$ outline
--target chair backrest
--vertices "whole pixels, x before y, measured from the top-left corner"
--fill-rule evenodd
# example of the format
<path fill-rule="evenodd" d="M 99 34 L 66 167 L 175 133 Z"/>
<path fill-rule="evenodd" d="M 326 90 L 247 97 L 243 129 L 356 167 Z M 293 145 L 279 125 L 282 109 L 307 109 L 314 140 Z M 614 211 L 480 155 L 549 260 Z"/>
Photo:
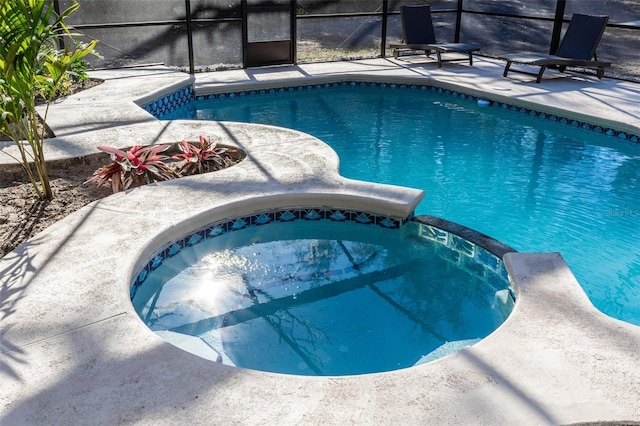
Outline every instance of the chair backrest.
<path fill-rule="evenodd" d="M 590 15 L 574 14 L 557 51 L 555 55 L 567 58 L 582 60 L 590 60 L 594 57 L 596 49 L 600 41 L 606 27 L 609 17 L 607 16 L 594 16 Z"/>
<path fill-rule="evenodd" d="M 430 5 L 425 5 L 413 6 L 407 5 L 401 7 L 401 14 L 404 42 L 406 44 L 427 44 L 436 43 L 436 41 L 431 14 Z"/>

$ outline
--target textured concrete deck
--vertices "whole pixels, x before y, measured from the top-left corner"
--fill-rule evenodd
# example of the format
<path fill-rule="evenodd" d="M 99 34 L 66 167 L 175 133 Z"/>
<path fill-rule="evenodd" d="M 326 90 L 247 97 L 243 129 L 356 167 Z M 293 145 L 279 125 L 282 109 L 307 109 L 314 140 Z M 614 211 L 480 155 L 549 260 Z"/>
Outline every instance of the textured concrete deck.
<path fill-rule="evenodd" d="M 130 305 L 128 286 L 137 264 L 155 247 L 202 224 L 257 208 L 321 202 L 392 214 L 410 213 L 422 195 L 420 191 L 344 179 L 338 175 L 338 158 L 324 143 L 310 136 L 289 130 L 242 124 L 194 122 L 159 122 L 135 105 L 134 101 L 161 91 L 164 86 L 188 83 L 191 77 L 159 67 L 94 72 L 93 76 L 106 79 L 104 84 L 55 104 L 48 119 L 58 138 L 49 143 L 49 158 L 68 158 L 96 151 L 94 147 L 173 142 L 201 134 L 219 137 L 248 151 L 245 162 L 220 172 L 143 187 L 97 201 L 57 223 L 0 260 L 1 351 L 0 356 L 0 425 L 30 424 L 378 424 L 564 424 L 592 421 L 640 420 L 640 328 L 611 318 L 595 310 L 558 253 L 505 255 L 518 299 L 512 315 L 498 330 L 478 344 L 436 362 L 394 372 L 348 377 L 308 377 L 279 375 L 226 367 L 186 353 L 163 341 L 143 325 Z M 541 85 L 531 83 L 529 78 L 503 79 L 502 64 L 478 57 L 473 66 L 446 65 L 441 69 L 417 56 L 402 61 L 377 60 L 223 72 L 196 76 L 196 90 L 213 91 L 227 84 L 263 84 L 272 80 L 342 78 L 419 80 L 472 93 L 547 110 L 567 109 L 565 115 L 605 124 L 640 135 L 640 86 L 631 83 L 551 73 Z"/>

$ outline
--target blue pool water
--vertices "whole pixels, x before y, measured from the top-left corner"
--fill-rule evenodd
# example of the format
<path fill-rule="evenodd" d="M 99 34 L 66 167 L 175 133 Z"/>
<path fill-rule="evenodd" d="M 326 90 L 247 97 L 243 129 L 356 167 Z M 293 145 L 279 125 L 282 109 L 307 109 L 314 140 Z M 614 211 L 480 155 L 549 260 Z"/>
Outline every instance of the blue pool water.
<path fill-rule="evenodd" d="M 428 91 L 365 87 L 339 87 L 317 90 L 310 90 L 194 102 L 161 118 L 165 119 L 182 118 L 236 121 L 269 124 L 300 130 L 320 138 L 338 152 L 341 162 L 341 173 L 346 177 L 425 189 L 427 194 L 415 213 L 442 217 L 485 233 L 521 251 L 560 251 L 595 306 L 608 315 L 640 325 L 640 144 L 496 107 L 481 108 L 472 101 Z"/>
<path fill-rule="evenodd" d="M 477 246 L 432 227 L 410 221 L 400 229 L 389 229 L 374 225 L 326 220 L 297 220 L 249 227 L 220 234 L 180 250 L 149 273 L 131 299 L 142 320 L 163 338 L 186 350 L 229 365 L 271 372 L 306 375 L 350 375 L 395 370 L 438 359 L 476 342 L 496 329 L 510 313 L 513 305 L 503 264 L 499 259 Z"/>

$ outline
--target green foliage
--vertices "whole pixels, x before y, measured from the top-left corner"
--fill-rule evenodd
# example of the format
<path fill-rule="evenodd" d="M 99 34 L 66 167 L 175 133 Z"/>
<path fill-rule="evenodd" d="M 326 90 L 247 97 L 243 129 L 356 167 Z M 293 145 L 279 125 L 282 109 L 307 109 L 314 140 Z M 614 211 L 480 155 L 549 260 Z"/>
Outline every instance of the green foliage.
<path fill-rule="evenodd" d="M 18 147 L 20 158 L 15 158 L 22 164 L 39 198 L 53 198 L 48 176 L 44 154 L 44 134 L 39 130 L 39 116 L 36 109 L 36 95 L 43 96 L 46 102 L 45 120 L 52 97 L 57 93 L 57 89 L 67 76 L 67 71 L 85 56 L 93 51 L 97 41 L 93 41 L 87 44 L 77 45 L 73 51 L 68 48 L 59 52 L 55 47 L 59 36 L 71 34 L 63 21 L 78 8 L 78 3 L 74 2 L 68 9 L 58 15 L 54 10 L 52 2 L 45 0 L 0 0 L 0 131 L 11 137 Z"/>
<path fill-rule="evenodd" d="M 69 65 L 65 73 L 60 76 L 60 79 L 53 92 L 51 87 L 44 87 L 42 91 L 38 93 L 41 99 L 49 99 L 69 95 L 72 85 L 89 79 L 87 72 L 91 65 L 82 58 L 75 58 Z M 63 56 L 67 54 L 67 50 L 58 50 L 55 46 L 43 45 L 42 49 L 40 50 L 36 73 L 48 77 L 52 77 L 49 73 L 47 65 L 48 63 L 64 61 L 65 59 Z M 73 41 L 75 46 L 75 50 L 82 50 L 86 48 L 88 44 L 77 41 Z M 99 54 L 94 51 L 90 51 L 91 55 L 101 58 Z"/>

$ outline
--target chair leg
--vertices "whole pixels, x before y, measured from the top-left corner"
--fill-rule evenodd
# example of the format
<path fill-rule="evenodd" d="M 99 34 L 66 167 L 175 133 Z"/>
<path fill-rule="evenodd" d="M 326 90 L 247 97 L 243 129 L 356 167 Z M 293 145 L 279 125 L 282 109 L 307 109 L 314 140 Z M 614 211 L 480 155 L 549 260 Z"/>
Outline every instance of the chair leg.
<path fill-rule="evenodd" d="M 442 64 L 441 53 L 438 49 L 438 51 L 436 51 L 437 58 L 438 68 L 441 68 Z"/>
<path fill-rule="evenodd" d="M 503 72 L 503 77 L 507 77 L 507 75 L 510 69 L 510 67 L 512 63 L 511 61 L 507 61 L 505 68 Z"/>
<path fill-rule="evenodd" d="M 542 76 L 547 67 L 548 66 L 545 65 L 541 66 L 539 71 L 537 75 L 536 83 L 540 83 L 542 78 Z"/>
<path fill-rule="evenodd" d="M 470 66 L 473 66 L 473 53 L 471 52 L 469 52 L 469 62 Z"/>

